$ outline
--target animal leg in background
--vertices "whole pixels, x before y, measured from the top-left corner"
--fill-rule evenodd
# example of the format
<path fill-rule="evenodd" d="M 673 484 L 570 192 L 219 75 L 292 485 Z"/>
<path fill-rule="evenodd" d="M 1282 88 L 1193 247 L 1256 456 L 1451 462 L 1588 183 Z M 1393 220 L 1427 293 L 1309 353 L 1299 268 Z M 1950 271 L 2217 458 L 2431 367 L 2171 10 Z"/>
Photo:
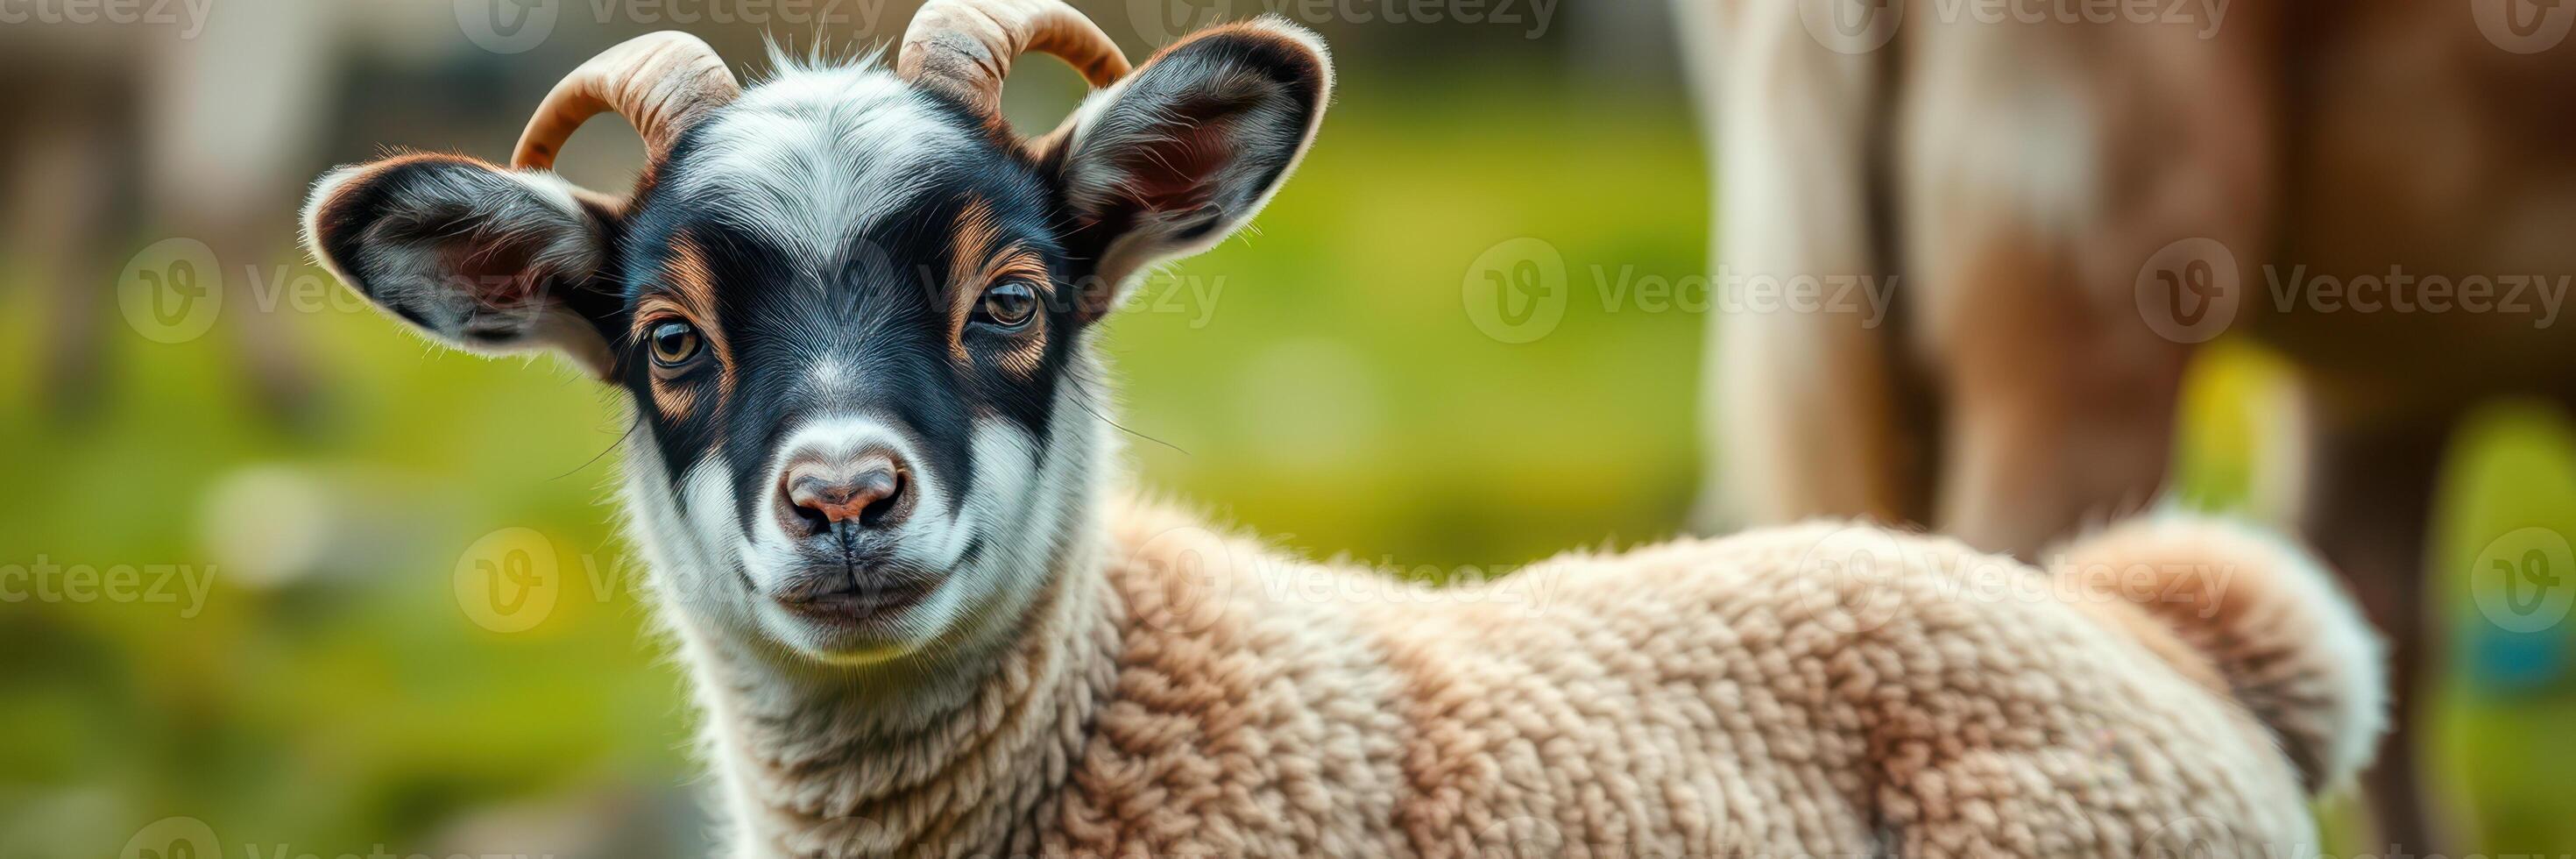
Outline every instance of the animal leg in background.
<path fill-rule="evenodd" d="M 1948 394 L 1936 522 L 1940 528 L 1980 548 L 2030 557 L 2064 536 L 2138 512 L 2158 497 L 2167 477 L 2181 377 L 2190 351 L 2180 344 L 2131 338 L 2110 349 L 2111 329 L 2136 322 L 2105 317 L 2081 291 L 2065 286 L 2074 274 L 2027 249 L 2033 239 L 1995 223 L 1990 234 L 1970 238 L 1961 253 L 1927 256 L 1924 292 L 1934 300 L 1964 303 L 1929 314 L 1941 382 Z"/>
<path fill-rule="evenodd" d="M 1885 120 L 1876 105 L 1885 56 L 1836 54 L 1805 35 L 1795 3 L 1732 6 L 1686 2 L 1679 7 L 1693 33 L 1712 34 L 1741 50 L 1687 52 L 1712 141 L 1711 171 L 1728 192 L 1718 199 L 1717 302 L 1710 318 L 1703 423 L 1721 443 L 1711 447 L 1693 527 L 1705 533 L 1818 516 L 1866 516 L 1891 524 L 1920 523 L 1928 519 L 1928 424 L 1908 409 L 1924 399 L 1906 366 L 1887 265 L 1872 243 L 1870 161 Z M 1753 278 L 1816 286 L 1815 303 L 1737 307 Z"/>

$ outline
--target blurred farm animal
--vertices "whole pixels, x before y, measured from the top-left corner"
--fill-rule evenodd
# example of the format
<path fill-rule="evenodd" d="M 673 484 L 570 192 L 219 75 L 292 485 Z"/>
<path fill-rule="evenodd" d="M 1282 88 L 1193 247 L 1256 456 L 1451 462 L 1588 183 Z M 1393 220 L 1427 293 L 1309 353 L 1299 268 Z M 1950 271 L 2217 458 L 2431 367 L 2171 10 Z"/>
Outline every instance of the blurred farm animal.
<path fill-rule="evenodd" d="M 1677 1 L 1720 189 L 1716 263 L 1733 276 L 1861 276 L 1897 279 L 1885 326 L 1843 313 L 1723 314 L 1710 321 L 1703 529 L 1841 515 L 1928 525 L 1983 549 L 2029 556 L 2089 523 L 2114 520 L 2151 502 L 2166 484 L 2181 376 L 2198 343 L 2231 331 L 2279 351 L 2297 365 L 2304 422 L 2296 520 L 2391 638 L 2400 712 L 2406 712 L 2431 660 L 2423 588 L 2429 506 L 2446 437 L 2467 409 L 2500 396 L 2535 397 L 2576 406 L 2576 340 L 2556 326 L 2568 276 L 2576 273 L 2576 164 L 2563 156 L 2576 89 L 2576 46 L 2560 46 L 2576 7 L 2530 2 L 2158 4 L 2150 21 L 1981 16 L 1983 5 L 1896 0 Z M 2385 837 L 2420 853 L 2435 850 L 2419 793 L 2414 737 L 2403 718 L 2368 785 Z"/>

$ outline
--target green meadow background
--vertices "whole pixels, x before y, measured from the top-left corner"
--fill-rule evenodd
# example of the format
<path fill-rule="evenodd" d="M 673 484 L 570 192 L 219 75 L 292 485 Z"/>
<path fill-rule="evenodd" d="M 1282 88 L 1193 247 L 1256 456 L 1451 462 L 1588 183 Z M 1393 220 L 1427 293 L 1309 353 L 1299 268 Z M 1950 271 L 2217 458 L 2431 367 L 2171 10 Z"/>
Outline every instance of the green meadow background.
<path fill-rule="evenodd" d="M 631 553 L 611 532 L 620 405 L 553 359 L 487 361 L 431 349 L 374 313 L 342 307 L 291 313 L 286 326 L 322 391 L 307 418 L 282 423 L 253 406 L 229 327 L 175 346 L 114 330 L 110 385 L 96 414 L 71 418 L 38 399 L 33 343 L 44 337 L 41 290 L 0 289 L 1 564 L 177 564 L 213 574 L 204 604 L 0 602 L 0 857 L 105 857 L 165 817 L 201 820 L 234 855 L 497 851 L 611 856 L 692 855 L 703 824 L 683 678 L 656 642 Z M 1157 280 L 1108 336 L 1137 478 L 1318 556 L 1345 555 L 1407 568 L 1518 565 L 1571 546 L 1632 545 L 1676 534 L 1694 493 L 1703 315 L 1603 303 L 1592 268 L 1680 279 L 1704 270 L 1710 211 L 1696 125 L 1671 92 L 1620 98 L 1505 65 L 1344 71 L 1344 91 L 1308 164 L 1249 233 Z M 2480 545 L 2520 526 L 2576 533 L 2576 453 L 2565 414 L 2501 402 L 2461 434 L 2439 506 L 2437 604 L 2451 645 L 2434 724 L 2449 797 L 2474 813 L 2487 852 L 2576 852 L 2576 688 L 2563 671 L 2569 628 L 2505 637 L 2470 609 L 2464 575 Z M 2195 505 L 2259 509 L 2283 370 L 2265 354 L 2216 349 L 2194 373 L 2179 489 Z M 1508 345 L 1484 334 L 1465 313 L 1462 282 L 1479 254 L 1516 237 L 1538 237 L 1565 257 L 1573 290 L 1563 322 L 1536 342 Z M 494 632 L 459 603 L 457 567 L 479 540 L 505 529 L 530 529 L 555 563 L 556 605 L 526 631 Z M 259 265 L 297 264 L 283 246 Z"/>

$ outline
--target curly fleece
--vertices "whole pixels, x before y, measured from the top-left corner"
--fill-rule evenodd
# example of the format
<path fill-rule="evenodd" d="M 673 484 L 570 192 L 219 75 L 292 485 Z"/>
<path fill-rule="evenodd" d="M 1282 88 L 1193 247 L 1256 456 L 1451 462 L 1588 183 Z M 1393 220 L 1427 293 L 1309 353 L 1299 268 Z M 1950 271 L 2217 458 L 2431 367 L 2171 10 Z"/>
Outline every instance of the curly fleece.
<path fill-rule="evenodd" d="M 2072 547 L 2051 572 L 1949 541 L 1849 525 L 1819 524 L 1554 559 L 1495 582 L 1437 590 L 1295 559 L 1166 508 L 1112 504 L 1104 534 L 1056 573 L 1009 650 L 938 666 L 969 680 L 954 698 L 889 705 L 866 692 L 772 677 L 709 637 L 683 636 L 715 681 L 701 685 L 743 854 L 959 856 L 2293 856 L 2315 851 L 2307 796 L 2365 764 L 2382 708 L 2373 639 L 2318 568 L 2291 546 L 2223 523 L 2182 518 L 2131 524 Z"/>

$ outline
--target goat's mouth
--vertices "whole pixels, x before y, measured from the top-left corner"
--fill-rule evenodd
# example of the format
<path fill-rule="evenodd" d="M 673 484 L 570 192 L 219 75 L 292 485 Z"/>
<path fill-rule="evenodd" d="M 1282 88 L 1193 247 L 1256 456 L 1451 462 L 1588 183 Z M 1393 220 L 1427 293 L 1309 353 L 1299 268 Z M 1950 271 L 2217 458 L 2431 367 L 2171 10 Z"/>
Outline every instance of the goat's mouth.
<path fill-rule="evenodd" d="M 793 615 L 814 622 L 842 628 L 875 626 L 920 604 L 938 589 L 939 576 L 907 565 L 847 562 L 818 564 L 797 573 L 771 592 L 771 598 Z"/>
<path fill-rule="evenodd" d="M 935 584 L 927 581 L 890 581 L 863 585 L 846 590 L 820 594 L 776 597 L 779 604 L 795 615 L 809 620 L 838 625 L 863 625 L 901 612 L 919 604 L 935 589 Z"/>

